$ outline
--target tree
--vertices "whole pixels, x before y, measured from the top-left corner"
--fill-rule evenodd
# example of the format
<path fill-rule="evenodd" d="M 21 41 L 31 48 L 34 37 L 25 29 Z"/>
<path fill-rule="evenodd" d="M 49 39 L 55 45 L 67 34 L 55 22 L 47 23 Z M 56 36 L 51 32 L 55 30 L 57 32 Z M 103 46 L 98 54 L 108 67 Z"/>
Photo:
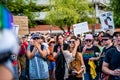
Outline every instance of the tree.
<path fill-rule="evenodd" d="M 26 16 L 28 16 L 28 21 L 29 27 L 34 27 L 36 25 L 35 20 L 34 21 L 35 16 L 39 16 L 32 13 L 37 12 L 39 12 L 43 10 L 49 10 L 49 7 L 47 6 L 37 6 L 36 3 L 35 3 L 31 0 L 2 0 L 1 3 L 7 7 L 11 12 L 13 15 Z"/>
<path fill-rule="evenodd" d="M 68 31 L 70 31 L 70 27 L 73 23 L 78 22 L 75 20 L 79 20 L 79 16 L 75 11 L 71 10 L 70 10 L 67 8 L 60 8 L 55 11 L 53 11 L 49 12 L 49 15 L 47 15 L 46 20 L 50 20 L 49 21 L 50 24 L 59 26 L 59 28 L 65 32 L 63 28 L 63 27 L 67 26 L 68 27 Z"/>
<path fill-rule="evenodd" d="M 120 5 L 120 0 L 110 0 L 110 3 L 111 7 L 110 7 L 113 12 L 114 16 L 113 14 L 114 18 L 115 27 L 120 27 L 120 8 L 119 3 Z"/>
<path fill-rule="evenodd" d="M 54 6 L 53 4 L 54 10 L 51 10 L 46 17 L 47 22 L 50 24 L 54 25 L 59 26 L 59 28 L 63 30 L 65 32 L 63 28 L 66 27 L 68 28 L 68 33 L 70 30 L 70 28 L 73 24 L 78 23 L 82 21 L 86 21 L 88 18 L 89 22 L 90 22 L 94 21 L 89 19 L 92 19 L 87 16 L 90 14 L 91 14 L 90 11 L 92 12 L 92 9 L 89 8 L 89 4 L 88 4 L 87 0 L 56 0 Z"/>

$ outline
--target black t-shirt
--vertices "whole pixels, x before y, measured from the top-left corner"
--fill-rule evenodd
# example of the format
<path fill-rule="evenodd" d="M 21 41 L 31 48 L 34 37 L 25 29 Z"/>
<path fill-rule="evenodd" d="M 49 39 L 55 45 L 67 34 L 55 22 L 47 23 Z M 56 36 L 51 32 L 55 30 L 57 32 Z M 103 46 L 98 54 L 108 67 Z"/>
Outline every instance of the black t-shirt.
<path fill-rule="evenodd" d="M 59 47 L 60 49 L 60 45 L 55 45 L 54 48 L 53 52 L 56 52 L 57 54 Z M 63 50 L 67 50 L 69 45 L 65 43 L 64 45 L 63 43 Z"/>
<path fill-rule="evenodd" d="M 114 48 L 116 47 L 112 45 L 111 47 L 110 45 L 110 47 L 106 49 L 106 47 L 103 48 L 102 53 L 102 57 L 105 57 L 107 51 L 113 48 Z"/>
<path fill-rule="evenodd" d="M 119 63 L 120 57 L 120 52 L 115 48 L 114 47 L 114 51 L 111 49 L 107 51 L 104 59 L 104 62 L 109 63 L 109 67 L 111 70 L 120 69 L 120 61 Z M 115 77 L 111 76 L 112 79 Z M 119 79 L 120 79 L 120 78 L 119 77 Z"/>
<path fill-rule="evenodd" d="M 56 65 L 55 76 L 57 80 L 64 80 L 65 68 L 65 58 L 62 52 L 58 52 L 60 51 L 58 50 L 62 51 L 60 49 L 61 46 L 59 45 L 55 45 L 54 48 L 54 52 L 56 52 L 58 54 L 55 61 L 56 63 Z M 66 44 L 63 44 L 63 50 L 67 50 L 68 48 L 68 44 L 64 43 Z"/>
<path fill-rule="evenodd" d="M 102 53 L 99 64 L 99 70 L 102 71 L 102 66 L 103 60 L 105 56 L 107 51 L 111 49 L 114 49 L 116 47 L 112 45 L 113 46 L 111 46 L 108 48 L 104 47 L 102 51 Z"/>
<path fill-rule="evenodd" d="M 97 52 L 100 53 L 100 49 L 96 46 L 92 46 L 91 48 L 86 49 L 85 53 L 83 53 L 83 57 L 86 68 L 86 72 L 90 72 L 90 65 L 88 64 L 89 58 L 93 57 L 97 57 L 95 53 Z M 97 67 L 97 61 L 94 61 L 94 62 Z M 84 47 L 81 47 L 81 51 L 82 51 Z M 97 69 L 97 68 L 96 67 L 96 69 Z"/>

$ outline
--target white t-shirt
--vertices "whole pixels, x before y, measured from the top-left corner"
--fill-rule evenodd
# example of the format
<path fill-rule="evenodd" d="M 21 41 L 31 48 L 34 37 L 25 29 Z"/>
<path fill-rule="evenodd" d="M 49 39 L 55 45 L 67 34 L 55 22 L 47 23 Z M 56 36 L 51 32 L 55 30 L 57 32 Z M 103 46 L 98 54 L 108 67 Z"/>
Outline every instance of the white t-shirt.
<path fill-rule="evenodd" d="M 72 60 L 73 59 L 72 55 L 73 54 L 68 51 L 69 50 L 64 50 L 66 51 L 63 51 L 63 55 L 64 55 L 66 61 L 65 66 L 65 72 L 64 79 L 68 78 L 68 72 L 69 64 Z"/>

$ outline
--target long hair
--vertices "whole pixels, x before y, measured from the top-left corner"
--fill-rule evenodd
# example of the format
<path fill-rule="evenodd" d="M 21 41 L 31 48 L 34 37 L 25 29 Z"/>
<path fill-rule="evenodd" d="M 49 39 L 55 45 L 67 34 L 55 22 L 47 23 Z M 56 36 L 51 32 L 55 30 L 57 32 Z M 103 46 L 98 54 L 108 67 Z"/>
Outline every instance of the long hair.
<path fill-rule="evenodd" d="M 78 52 L 80 52 L 81 42 L 81 40 L 75 36 L 73 36 L 69 39 L 72 40 L 70 39 L 75 39 L 75 41 L 79 40 L 80 43 L 77 49 Z M 68 50 L 70 50 L 70 46 L 68 46 Z"/>
<path fill-rule="evenodd" d="M 56 44 L 59 44 L 58 39 L 59 36 L 62 36 L 63 38 L 64 39 L 63 35 L 62 34 L 58 34 L 56 37 Z M 63 41 L 64 44 L 64 40 Z"/>

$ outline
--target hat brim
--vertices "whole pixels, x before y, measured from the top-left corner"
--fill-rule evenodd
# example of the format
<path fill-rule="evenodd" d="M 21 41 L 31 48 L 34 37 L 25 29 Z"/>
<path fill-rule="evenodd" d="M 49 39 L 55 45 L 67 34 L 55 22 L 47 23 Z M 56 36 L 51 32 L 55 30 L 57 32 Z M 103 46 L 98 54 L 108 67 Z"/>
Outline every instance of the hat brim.
<path fill-rule="evenodd" d="M 117 36 L 115 35 L 120 34 L 120 32 L 114 32 L 113 36 Z"/>

